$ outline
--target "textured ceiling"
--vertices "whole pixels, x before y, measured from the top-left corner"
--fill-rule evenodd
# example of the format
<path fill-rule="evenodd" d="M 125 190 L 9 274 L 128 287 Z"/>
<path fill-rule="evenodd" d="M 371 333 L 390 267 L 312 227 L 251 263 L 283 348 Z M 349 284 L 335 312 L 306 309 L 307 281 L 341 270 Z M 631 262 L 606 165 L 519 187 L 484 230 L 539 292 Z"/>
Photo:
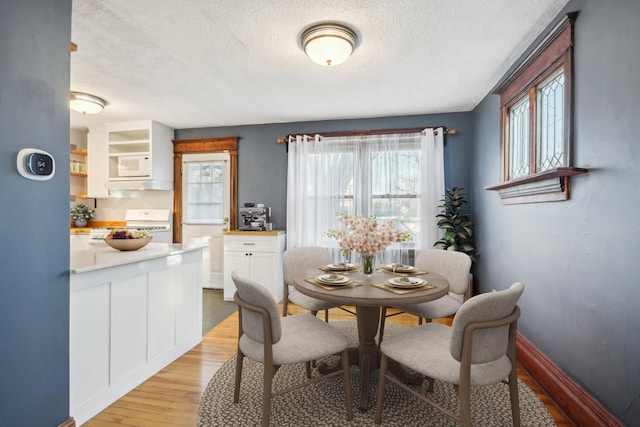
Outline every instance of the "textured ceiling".
<path fill-rule="evenodd" d="M 82 128 L 114 121 L 153 119 L 176 128 L 185 128 L 469 111 L 477 105 L 518 57 L 565 6 L 566 0 L 178 0 L 73 0 L 72 41 L 78 45 L 78 51 L 71 54 L 71 90 L 87 92 L 104 98 L 110 103 L 102 113 L 88 116 L 71 111 L 71 128 Z M 300 34 L 309 25 L 326 21 L 342 23 L 355 30 L 359 38 L 355 51 L 347 63 L 334 67 L 322 67 L 311 62 L 305 55 L 299 42 Z"/>

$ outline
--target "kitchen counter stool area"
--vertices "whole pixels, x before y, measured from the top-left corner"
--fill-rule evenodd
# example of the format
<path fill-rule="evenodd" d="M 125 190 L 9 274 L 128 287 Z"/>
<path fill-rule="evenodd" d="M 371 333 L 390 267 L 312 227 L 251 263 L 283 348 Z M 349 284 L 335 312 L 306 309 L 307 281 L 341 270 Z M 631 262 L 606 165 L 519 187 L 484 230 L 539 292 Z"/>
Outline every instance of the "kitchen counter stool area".
<path fill-rule="evenodd" d="M 70 414 L 79 426 L 202 341 L 202 284 L 204 267 L 203 252 L 206 246 L 195 244 L 190 245 L 152 243 L 136 251 L 119 251 L 105 246 L 79 251 L 71 251 L 70 286 Z"/>

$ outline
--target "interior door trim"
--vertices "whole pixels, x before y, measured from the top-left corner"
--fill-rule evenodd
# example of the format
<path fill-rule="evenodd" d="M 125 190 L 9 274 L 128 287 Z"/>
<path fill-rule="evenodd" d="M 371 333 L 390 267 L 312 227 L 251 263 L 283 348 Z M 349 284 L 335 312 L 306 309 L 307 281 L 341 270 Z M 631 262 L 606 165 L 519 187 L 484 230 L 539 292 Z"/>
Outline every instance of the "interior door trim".
<path fill-rule="evenodd" d="M 182 215 L 182 156 L 185 154 L 219 152 L 228 152 L 230 156 L 230 216 L 229 229 L 233 230 L 237 229 L 237 173 L 238 148 L 238 137 L 221 137 L 217 138 L 205 138 L 195 139 L 173 140 L 174 148 L 174 185 L 173 208 L 173 239 L 174 243 L 182 243 L 182 225 L 180 219 Z"/>

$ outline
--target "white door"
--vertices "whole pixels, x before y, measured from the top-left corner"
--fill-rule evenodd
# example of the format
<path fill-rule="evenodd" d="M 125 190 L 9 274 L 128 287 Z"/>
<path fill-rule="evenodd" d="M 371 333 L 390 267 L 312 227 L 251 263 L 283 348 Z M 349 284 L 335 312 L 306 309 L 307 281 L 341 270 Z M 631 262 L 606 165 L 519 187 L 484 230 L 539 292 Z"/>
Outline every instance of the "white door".
<path fill-rule="evenodd" d="M 224 284 L 223 241 L 223 231 L 227 231 L 230 213 L 230 157 L 228 153 L 204 153 L 200 154 L 183 154 L 182 177 L 182 243 L 204 241 L 209 243 L 209 255 L 205 262 L 206 273 L 203 282 L 203 287 L 218 289 L 223 289 Z"/>

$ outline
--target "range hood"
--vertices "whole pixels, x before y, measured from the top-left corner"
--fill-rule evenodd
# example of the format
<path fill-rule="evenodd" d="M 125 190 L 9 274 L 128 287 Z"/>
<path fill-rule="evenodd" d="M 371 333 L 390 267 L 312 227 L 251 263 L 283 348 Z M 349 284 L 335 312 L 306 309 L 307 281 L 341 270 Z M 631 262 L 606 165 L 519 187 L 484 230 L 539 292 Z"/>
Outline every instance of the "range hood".
<path fill-rule="evenodd" d="M 133 191 L 156 190 L 160 190 L 169 191 L 173 190 L 173 182 L 156 180 L 127 180 L 123 181 L 108 181 L 105 185 L 106 188 L 110 190 Z"/>

